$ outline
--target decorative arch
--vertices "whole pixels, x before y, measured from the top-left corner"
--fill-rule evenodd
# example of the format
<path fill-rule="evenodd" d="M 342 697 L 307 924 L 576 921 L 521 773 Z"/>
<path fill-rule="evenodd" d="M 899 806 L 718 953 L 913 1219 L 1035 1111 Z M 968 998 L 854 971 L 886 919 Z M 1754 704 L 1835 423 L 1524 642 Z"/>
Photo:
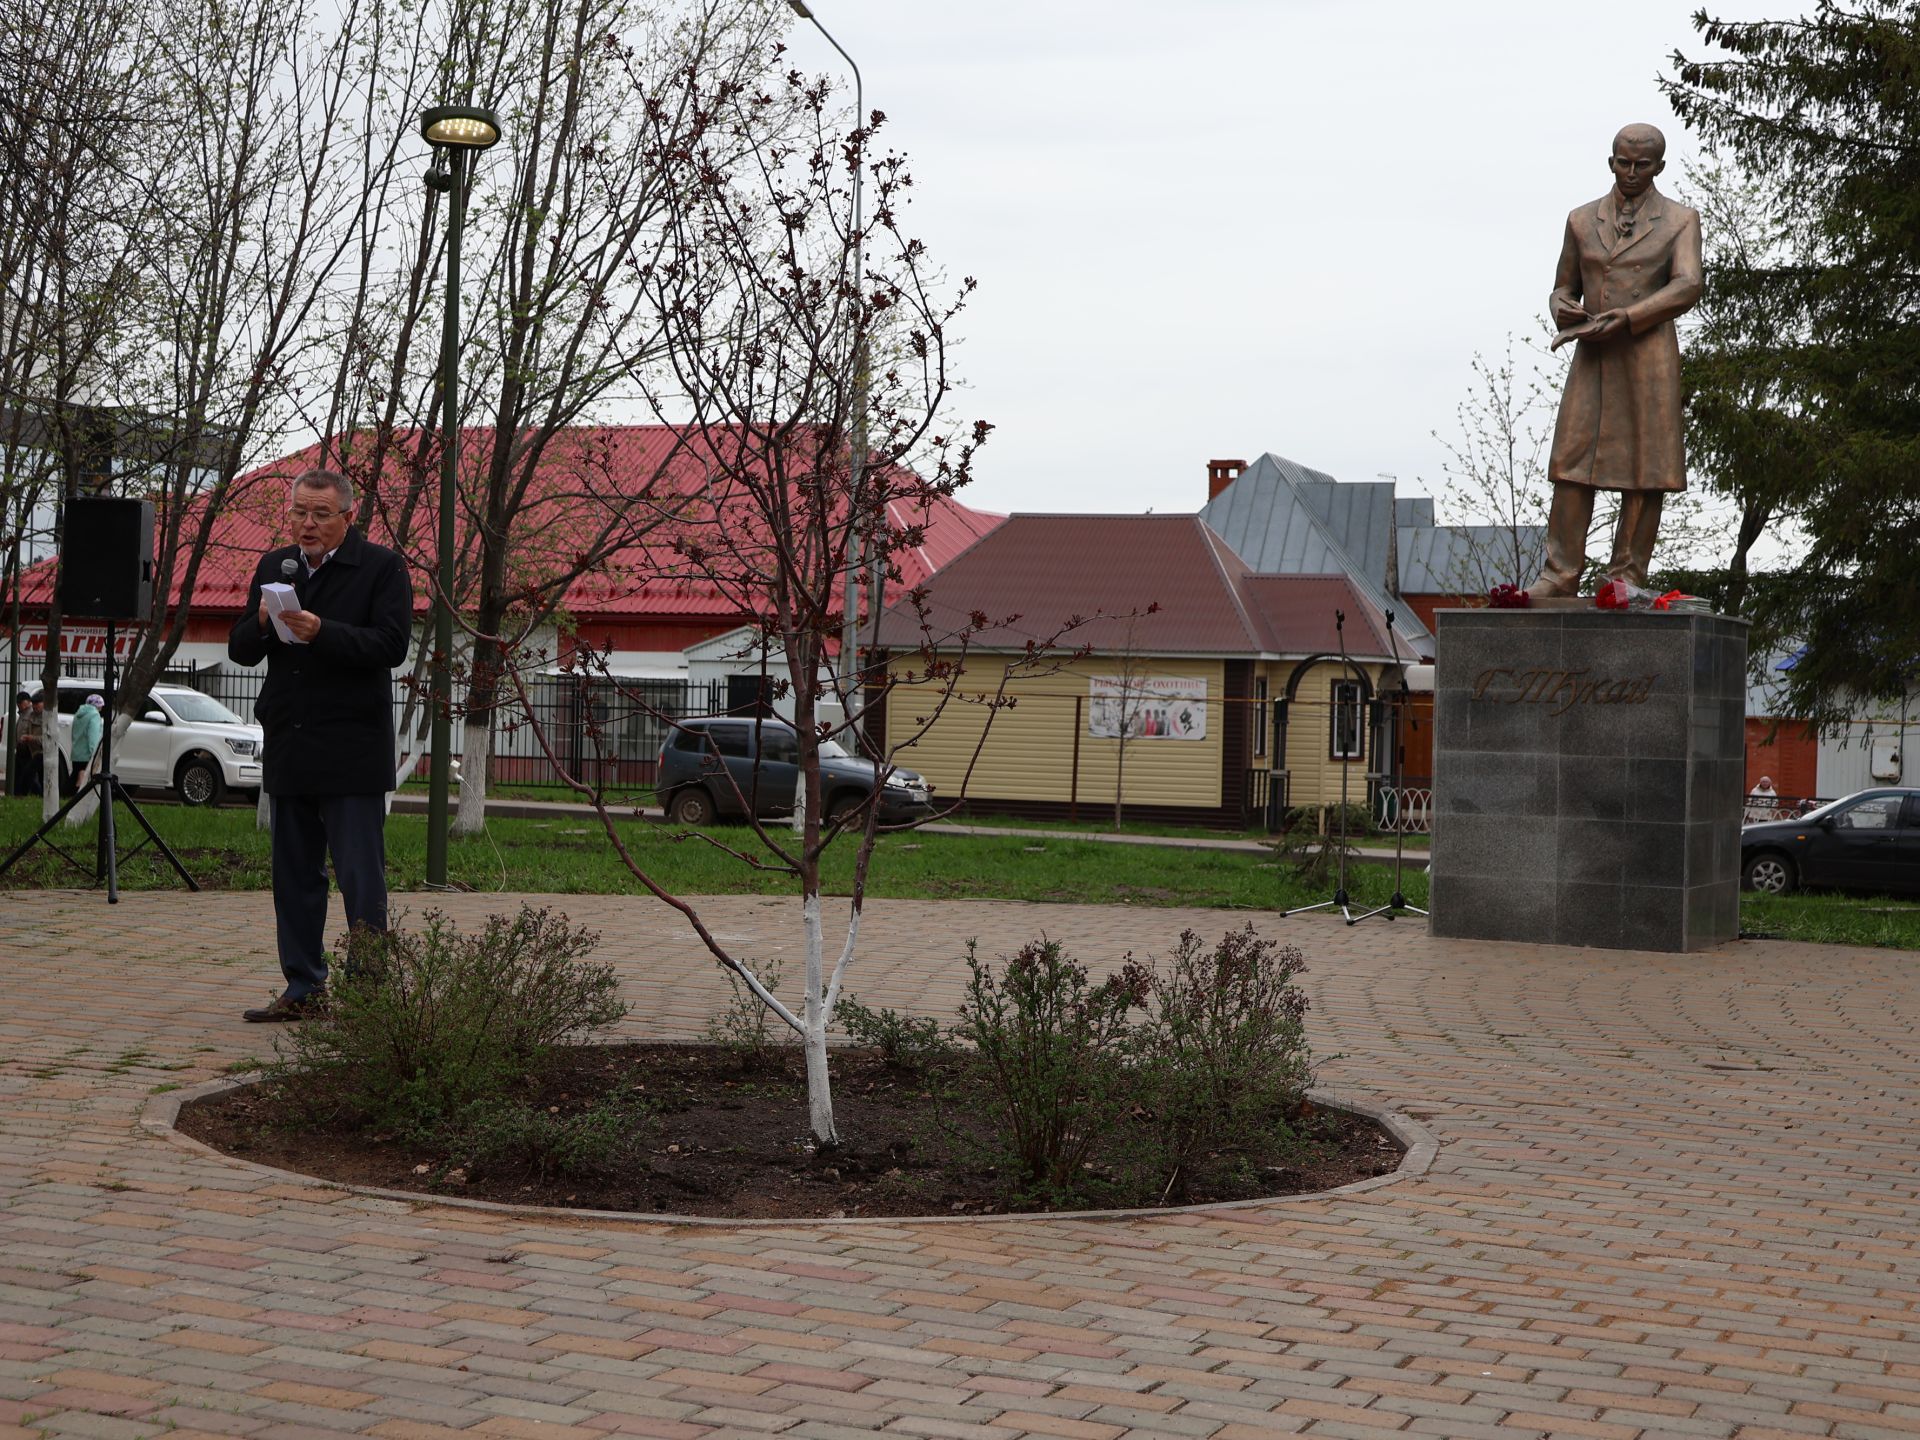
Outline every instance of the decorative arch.
<path fill-rule="evenodd" d="M 1343 657 L 1337 652 L 1319 652 L 1308 656 L 1298 663 L 1288 678 L 1285 697 L 1289 701 L 1296 699 L 1299 685 L 1314 666 L 1324 662 L 1330 662 L 1336 665 L 1343 663 L 1362 686 L 1362 703 L 1370 703 L 1374 697 L 1373 683 L 1364 666 L 1350 657 Z"/>

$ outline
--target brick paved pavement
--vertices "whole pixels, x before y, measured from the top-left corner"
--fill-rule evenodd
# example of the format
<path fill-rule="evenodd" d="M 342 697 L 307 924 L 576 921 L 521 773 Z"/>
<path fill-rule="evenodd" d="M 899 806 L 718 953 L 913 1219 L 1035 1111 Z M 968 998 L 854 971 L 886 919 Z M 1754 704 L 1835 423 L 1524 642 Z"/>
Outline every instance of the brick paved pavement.
<path fill-rule="evenodd" d="M 36 1434 L 132 1440 L 162 1432 L 293 1440 L 651 1436 L 924 1437 L 1321 1436 L 1872 1437 L 1920 1435 L 1920 1036 L 1912 955 L 1757 943 L 1687 958 L 1432 941 L 1408 922 L 1347 929 L 1317 916 L 1265 924 L 1310 954 L 1316 1048 L 1341 1054 L 1328 1077 L 1420 1116 L 1443 1143 L 1430 1173 L 1362 1195 L 1147 1221 L 710 1229 L 490 1215 L 273 1183 L 140 1132 L 136 1119 L 156 1086 L 202 1081 L 269 1038 L 235 1017 L 269 988 L 271 924 L 264 896 L 134 893 L 112 910 L 93 894 L 0 896 L 0 1440 Z M 873 953 L 852 987 L 868 1001 L 940 1008 L 957 998 L 959 936 L 1000 951 L 1043 929 L 1092 961 L 1165 945 L 1182 923 L 1216 931 L 1220 913 L 882 901 L 868 920 Z M 604 928 L 637 1002 L 636 1034 L 696 1034 L 723 987 L 668 914 L 649 902 L 567 898 L 564 909 Z M 766 953 L 788 939 L 785 903 L 744 897 L 714 903 L 719 928 Z M 447 906 L 463 923 L 502 905 L 501 897 L 459 897 Z"/>

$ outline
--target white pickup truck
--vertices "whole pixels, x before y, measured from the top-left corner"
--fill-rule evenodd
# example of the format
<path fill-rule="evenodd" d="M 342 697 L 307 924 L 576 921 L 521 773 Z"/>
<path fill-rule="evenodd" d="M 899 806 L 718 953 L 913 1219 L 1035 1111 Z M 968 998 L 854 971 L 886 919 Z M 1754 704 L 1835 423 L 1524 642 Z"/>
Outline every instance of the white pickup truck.
<path fill-rule="evenodd" d="M 216 805 L 230 790 L 256 797 L 262 781 L 263 734 L 260 726 L 246 722 L 220 702 L 185 686 L 161 684 L 153 686 L 144 715 L 134 719 L 113 745 L 113 768 L 124 785 L 171 789 L 186 805 Z M 59 683 L 59 744 L 63 761 L 70 765 L 72 716 L 88 694 L 103 692 L 101 680 L 62 678 Z"/>

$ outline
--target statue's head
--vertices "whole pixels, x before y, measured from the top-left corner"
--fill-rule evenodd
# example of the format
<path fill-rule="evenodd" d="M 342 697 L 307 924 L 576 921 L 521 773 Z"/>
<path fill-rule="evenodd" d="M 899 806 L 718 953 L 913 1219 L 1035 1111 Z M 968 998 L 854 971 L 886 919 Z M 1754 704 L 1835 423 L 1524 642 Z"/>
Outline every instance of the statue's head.
<path fill-rule="evenodd" d="M 1665 136 L 1658 128 L 1647 124 L 1632 124 L 1621 129 L 1614 138 L 1609 164 L 1617 185 L 1623 195 L 1633 198 L 1645 193 L 1664 169 Z"/>

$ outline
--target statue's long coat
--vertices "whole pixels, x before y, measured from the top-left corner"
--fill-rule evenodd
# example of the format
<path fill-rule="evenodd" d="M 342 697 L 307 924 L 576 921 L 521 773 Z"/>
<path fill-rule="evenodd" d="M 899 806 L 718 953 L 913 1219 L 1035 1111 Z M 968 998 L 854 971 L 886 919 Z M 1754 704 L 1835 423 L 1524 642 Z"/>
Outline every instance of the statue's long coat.
<path fill-rule="evenodd" d="M 1650 190 L 1642 201 L 1631 236 L 1620 238 L 1615 223 L 1615 191 L 1570 213 L 1551 303 L 1579 303 L 1594 317 L 1612 308 L 1626 311 L 1631 332 L 1600 342 L 1578 340 L 1554 434 L 1548 478 L 1608 490 L 1678 491 L 1685 488 L 1678 344 L 1674 320 L 1693 306 L 1702 291 L 1701 234 L 1698 212 Z"/>

